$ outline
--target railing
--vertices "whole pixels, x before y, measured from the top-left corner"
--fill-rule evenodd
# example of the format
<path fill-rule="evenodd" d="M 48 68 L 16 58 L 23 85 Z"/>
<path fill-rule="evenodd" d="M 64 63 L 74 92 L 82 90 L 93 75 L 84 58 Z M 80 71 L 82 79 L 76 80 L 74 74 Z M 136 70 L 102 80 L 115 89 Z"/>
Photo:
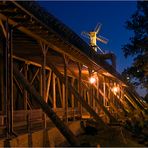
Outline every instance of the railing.
<path fill-rule="evenodd" d="M 42 110 L 40 109 L 33 109 L 31 110 L 21 110 L 13 111 L 13 129 L 16 134 L 18 134 L 22 132 L 28 132 L 34 130 L 35 127 L 41 127 L 38 129 L 36 128 L 36 130 L 38 130 L 42 128 L 43 128 L 44 119 L 43 116 L 44 114 Z M 79 112 L 78 108 L 68 108 L 67 115 L 67 117 L 70 119 L 74 119 L 74 121 L 76 117 L 80 116 L 80 112 Z M 0 137 L 3 138 L 4 138 L 5 133 L 5 129 L 6 127 L 4 121 L 5 116 L 0 112 Z M 65 110 L 62 108 L 57 108 L 54 110 L 57 115 L 62 119 L 66 118 L 65 117 Z M 82 113 L 82 118 L 90 118 L 89 112 L 88 114 L 86 110 L 83 110 Z M 51 121 L 48 117 L 46 121 L 49 123 L 51 123 Z"/>

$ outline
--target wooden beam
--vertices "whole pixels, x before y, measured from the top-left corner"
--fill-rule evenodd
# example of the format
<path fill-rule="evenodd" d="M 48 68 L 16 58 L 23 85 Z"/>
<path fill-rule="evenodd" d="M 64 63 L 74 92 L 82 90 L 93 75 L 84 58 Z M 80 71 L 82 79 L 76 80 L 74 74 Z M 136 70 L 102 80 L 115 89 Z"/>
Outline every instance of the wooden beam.
<path fill-rule="evenodd" d="M 54 73 L 53 74 L 53 82 L 52 80 L 53 84 L 52 83 L 53 86 L 53 109 L 55 112 L 56 108 L 56 77 Z"/>
<path fill-rule="evenodd" d="M 75 120 L 75 103 L 74 96 L 75 95 L 71 94 L 71 98 L 72 102 L 71 100 L 72 104 L 72 108 L 73 116 L 73 120 Z M 71 84 L 74 88 L 74 83 L 75 79 L 73 76 Z"/>
<path fill-rule="evenodd" d="M 69 59 L 66 55 L 63 55 L 64 69 L 64 79 L 65 77 L 64 81 L 65 85 L 64 84 L 65 88 L 65 98 L 62 99 L 65 99 L 65 109 L 64 107 L 65 111 L 65 117 L 67 124 L 68 122 L 68 99 L 69 91 L 67 86 L 68 80 L 68 75 L 67 70 Z"/>
<path fill-rule="evenodd" d="M 78 77 L 78 92 L 81 96 L 82 94 L 82 65 L 79 63 L 77 63 L 78 67 L 79 74 Z M 78 108 L 80 115 L 80 119 L 82 116 L 82 107 L 80 103 L 78 101 Z"/>
<path fill-rule="evenodd" d="M 46 94 L 46 100 L 45 98 L 46 102 L 48 102 L 49 92 L 51 80 L 51 73 L 52 73 L 50 69 L 49 72 L 47 83 L 47 87 Z"/>
<path fill-rule="evenodd" d="M 3 31 L 5 37 L 5 39 L 7 35 L 6 30 L 1 19 L 0 20 L 0 25 Z"/>
<path fill-rule="evenodd" d="M 57 80 L 57 81 L 59 93 L 61 104 L 62 105 L 63 98 L 62 97 L 62 91 L 60 81 L 58 77 Z"/>
<path fill-rule="evenodd" d="M 31 83 L 32 85 L 34 81 L 38 73 L 39 73 L 39 69 L 37 69 L 31 81 Z"/>

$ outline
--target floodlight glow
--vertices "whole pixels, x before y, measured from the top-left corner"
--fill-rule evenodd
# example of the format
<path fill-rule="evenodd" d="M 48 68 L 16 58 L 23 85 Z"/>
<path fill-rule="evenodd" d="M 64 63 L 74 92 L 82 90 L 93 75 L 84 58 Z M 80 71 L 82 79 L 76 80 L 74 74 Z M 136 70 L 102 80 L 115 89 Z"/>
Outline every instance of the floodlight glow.
<path fill-rule="evenodd" d="M 94 77 L 90 77 L 89 80 L 90 83 L 93 84 L 96 82 L 96 78 Z"/>
<path fill-rule="evenodd" d="M 119 87 L 114 86 L 112 89 L 114 93 L 117 93 L 119 91 Z"/>

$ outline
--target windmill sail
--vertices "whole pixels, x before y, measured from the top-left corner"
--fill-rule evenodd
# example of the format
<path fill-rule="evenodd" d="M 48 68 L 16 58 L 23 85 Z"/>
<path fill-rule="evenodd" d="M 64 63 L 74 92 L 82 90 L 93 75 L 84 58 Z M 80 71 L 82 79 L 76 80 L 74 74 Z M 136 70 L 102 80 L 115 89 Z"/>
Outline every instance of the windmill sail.
<path fill-rule="evenodd" d="M 101 36 L 98 37 L 96 37 L 97 40 L 105 44 L 109 43 L 107 42 L 109 41 Z"/>
<path fill-rule="evenodd" d="M 87 32 L 82 32 L 81 34 L 86 37 L 90 39 L 90 44 L 93 49 L 97 52 L 97 48 L 98 49 L 102 52 L 100 53 L 104 53 L 102 49 L 101 51 L 101 48 L 97 46 L 97 41 L 99 41 L 105 44 L 109 43 L 108 42 L 108 40 L 101 36 L 99 35 L 98 37 L 97 35 L 99 32 L 101 28 L 102 24 L 98 23 L 94 30 L 95 31 Z"/>
<path fill-rule="evenodd" d="M 94 33 L 95 31 L 97 35 L 98 34 L 101 28 L 102 24 L 98 23 L 94 30 Z"/>
<path fill-rule="evenodd" d="M 84 35 L 82 36 L 86 37 L 90 39 L 90 34 L 87 32 L 82 32 L 81 35 Z"/>

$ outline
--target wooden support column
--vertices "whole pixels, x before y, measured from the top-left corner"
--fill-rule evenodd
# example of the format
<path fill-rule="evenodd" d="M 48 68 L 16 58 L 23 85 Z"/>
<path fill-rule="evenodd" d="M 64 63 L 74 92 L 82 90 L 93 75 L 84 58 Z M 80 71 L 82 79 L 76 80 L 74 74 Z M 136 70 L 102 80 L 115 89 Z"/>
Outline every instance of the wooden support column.
<path fill-rule="evenodd" d="M 53 74 L 53 82 L 52 80 L 53 84 L 53 110 L 56 111 L 56 77 L 54 73 Z"/>
<path fill-rule="evenodd" d="M 105 82 L 106 84 L 105 78 L 104 76 L 103 79 L 103 90 L 104 96 L 106 96 L 106 89 Z M 105 102 L 107 102 L 106 97 L 103 98 L 104 104 L 105 107 L 107 103 Z"/>
<path fill-rule="evenodd" d="M 87 97 L 87 102 L 89 106 L 90 104 L 90 91 L 89 89 L 86 93 Z M 90 85 L 90 84 L 89 83 L 89 85 Z"/>
<path fill-rule="evenodd" d="M 64 58 L 64 71 L 65 85 L 65 96 L 63 97 L 66 97 L 62 99 L 65 99 L 65 103 L 64 101 L 65 105 L 65 120 L 67 124 L 68 122 L 68 92 L 69 94 L 68 90 L 68 86 L 67 88 L 68 84 L 68 79 L 67 70 L 69 59 L 65 54 L 63 60 Z"/>
<path fill-rule="evenodd" d="M 65 84 L 62 84 L 62 107 L 64 111 L 64 117 L 65 115 Z"/>
<path fill-rule="evenodd" d="M 50 69 L 47 82 L 47 86 L 46 95 L 46 100 L 45 98 L 46 102 L 48 102 L 49 92 L 51 81 L 51 73 L 52 73 Z"/>
<path fill-rule="evenodd" d="M 27 125 L 28 139 L 28 141 L 30 141 L 28 145 L 31 147 L 32 145 L 32 141 L 31 143 L 32 139 L 32 135 L 31 126 L 32 128 L 31 119 L 32 116 L 31 115 L 32 107 L 30 102 L 28 98 L 28 93 L 26 89 L 22 88 L 16 78 L 14 77 L 15 79 L 14 80 L 16 81 L 19 88 L 23 94 L 24 96 L 24 107 L 26 119 Z M 23 67 L 24 71 L 24 76 L 27 81 L 28 79 L 29 64 L 28 62 L 25 62 L 24 69 Z M 33 82 L 34 81 L 30 82 L 33 83 Z"/>
<path fill-rule="evenodd" d="M 10 101 L 10 131 L 12 135 L 13 131 L 13 98 L 14 100 L 13 95 L 14 97 L 13 92 L 13 29 L 10 28 L 9 31 L 10 37 L 9 54 L 10 58 L 9 56 L 9 68 L 10 70 L 9 72 L 10 76 L 9 77 L 10 81 L 9 79 L 10 93 L 10 99 L 9 97 Z"/>
<path fill-rule="evenodd" d="M 0 24 L 2 28 L 5 38 L 5 44 L 3 50 L 3 55 L 4 59 L 3 64 L 6 65 L 2 68 L 4 68 L 4 77 L 3 81 L 4 87 L 4 116 L 6 116 L 6 120 L 4 121 L 6 126 L 6 130 L 7 138 L 8 138 L 12 135 L 13 129 L 13 60 L 12 41 L 12 30 L 9 26 L 8 22 L 8 18 L 7 18 L 4 26 L 3 23 L 0 19 Z"/>
<path fill-rule="evenodd" d="M 27 101 L 28 95 L 26 90 L 24 88 L 24 108 L 27 114 Z M 28 64 L 26 63 L 24 67 L 24 74 L 26 81 L 28 78 Z"/>
<path fill-rule="evenodd" d="M 42 69 L 41 67 L 42 71 L 42 96 L 45 101 L 46 101 L 46 67 L 45 69 L 46 65 L 46 56 L 48 49 L 48 45 L 47 47 L 44 43 L 40 42 L 41 47 L 43 55 L 42 56 L 42 62 L 43 60 L 42 65 Z M 44 124 L 45 130 L 47 125 L 46 120 L 46 114 L 43 115 Z"/>
<path fill-rule="evenodd" d="M 99 78 L 99 74 L 97 72 L 97 77 L 96 90 L 96 95 L 97 99 L 100 99 L 99 93 L 98 89 L 99 91 L 99 80 L 100 82 Z M 97 104 L 97 109 L 96 111 L 99 115 L 100 113 L 100 108 L 98 108 L 99 105 Z M 101 103 L 102 102 L 98 103 L 101 104 Z M 97 103 L 97 100 L 96 102 Z"/>
<path fill-rule="evenodd" d="M 44 101 L 43 97 L 41 97 L 39 93 L 34 89 L 34 87 L 29 84 L 29 83 L 19 71 L 17 67 L 14 64 L 13 66 L 14 74 L 19 82 L 33 97 L 34 101 L 35 101 L 39 104 L 42 109 L 53 122 L 59 130 L 71 145 L 72 146 L 80 146 L 80 145 L 79 141 L 69 129 L 61 120 L 55 113 L 49 105 Z"/>
<path fill-rule="evenodd" d="M 90 107 L 92 104 L 92 90 L 91 92 L 92 87 L 90 83 L 88 84 L 89 86 L 88 85 L 89 89 L 88 94 L 89 98 L 88 96 L 89 102 L 88 100 Z M 89 68 L 88 70 L 89 74 L 89 78 L 91 78 L 92 74 L 92 72 Z"/>
<path fill-rule="evenodd" d="M 82 94 L 82 83 L 81 80 L 82 82 L 81 77 L 82 73 L 81 75 L 82 71 L 81 73 L 82 69 L 82 65 L 80 63 L 76 64 L 78 65 L 79 76 L 78 77 L 78 92 L 81 96 Z M 80 114 L 80 118 L 82 118 L 82 104 L 81 106 L 80 102 L 78 102 L 78 109 Z"/>
<path fill-rule="evenodd" d="M 42 67 L 40 70 L 40 93 L 41 97 L 43 93 L 42 90 L 42 84 L 43 86 L 42 79 Z"/>
<path fill-rule="evenodd" d="M 97 89 L 96 96 L 99 100 L 99 90 L 98 92 L 99 86 L 99 74 L 97 72 L 97 79 L 96 87 Z"/>
<path fill-rule="evenodd" d="M 92 88 L 93 101 L 93 104 L 92 105 L 94 110 L 96 111 L 96 101 L 94 97 L 96 97 L 96 89 Z"/>
<path fill-rule="evenodd" d="M 6 28 L 4 28 L 6 33 L 5 40 L 5 48 L 3 48 L 3 54 L 4 60 L 3 64 L 6 65 L 2 68 L 4 68 L 4 80 L 3 78 L 4 83 L 3 81 L 4 87 L 4 116 L 6 117 L 4 121 L 6 123 L 4 123 L 6 126 L 6 134 L 8 139 L 10 135 L 10 127 L 9 120 L 9 116 L 8 112 L 9 114 L 8 107 L 9 109 L 8 102 L 8 57 L 9 45 L 8 30 L 8 26 L 6 30 Z M 8 25 L 7 22 L 6 25 Z"/>
<path fill-rule="evenodd" d="M 3 85 L 3 76 L 4 78 L 3 71 L 3 66 L 4 66 L 3 62 L 3 58 L 0 54 L 0 97 L 1 103 L 0 101 L 1 105 L 0 104 L 1 108 L 0 108 L 2 112 L 2 116 L 4 113 L 4 99 L 3 88 L 4 90 Z"/>
<path fill-rule="evenodd" d="M 61 84 L 59 78 L 57 78 L 58 86 L 60 98 L 61 103 L 61 107 L 63 107 L 62 103 L 63 101 L 62 93 Z"/>
<path fill-rule="evenodd" d="M 6 113 L 6 103 L 5 98 L 6 100 L 5 94 L 6 96 L 5 91 L 4 85 L 5 79 L 5 72 L 6 74 L 5 69 L 5 59 L 6 43 L 6 31 L 3 23 L 1 19 L 0 20 L 0 26 L 3 32 L 0 34 L 1 38 L 0 40 L 1 42 L 2 47 L 1 49 L 3 53 L 3 55 L 0 55 L 0 94 L 1 104 L 2 114 L 4 117 L 5 119 Z"/>
<path fill-rule="evenodd" d="M 73 118 L 74 121 L 75 119 L 75 103 L 74 96 L 75 95 L 71 94 L 72 106 Z M 75 78 L 72 78 L 71 86 L 72 85 L 74 88 L 74 84 Z"/>
<path fill-rule="evenodd" d="M 85 101 L 86 103 L 87 101 L 86 97 L 87 99 L 86 93 L 86 89 L 84 87 L 83 92 L 83 97 Z M 86 110 L 82 109 L 82 117 L 84 112 L 85 114 L 85 111 Z"/>
<path fill-rule="evenodd" d="M 108 106 L 109 106 L 108 110 L 110 111 L 110 110 L 111 106 L 110 108 L 111 96 L 111 91 L 112 90 L 108 89 Z"/>
<path fill-rule="evenodd" d="M 42 56 L 42 62 L 43 60 L 42 65 L 42 95 L 45 101 L 46 95 L 46 67 L 45 69 L 46 65 L 46 55 L 48 50 L 48 46 L 44 45 L 46 44 L 40 43 L 43 55 Z"/>

